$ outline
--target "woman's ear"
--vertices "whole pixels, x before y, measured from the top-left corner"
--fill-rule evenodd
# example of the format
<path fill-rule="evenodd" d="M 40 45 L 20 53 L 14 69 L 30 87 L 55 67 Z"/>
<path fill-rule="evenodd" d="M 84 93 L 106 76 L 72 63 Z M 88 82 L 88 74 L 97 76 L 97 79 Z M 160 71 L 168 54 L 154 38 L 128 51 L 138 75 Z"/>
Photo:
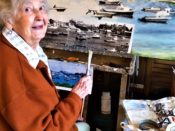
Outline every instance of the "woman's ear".
<path fill-rule="evenodd" d="M 7 28 L 12 30 L 13 26 L 13 24 L 11 18 L 7 18 L 7 20 L 6 18 L 4 22 L 5 24 L 5 25 Z"/>

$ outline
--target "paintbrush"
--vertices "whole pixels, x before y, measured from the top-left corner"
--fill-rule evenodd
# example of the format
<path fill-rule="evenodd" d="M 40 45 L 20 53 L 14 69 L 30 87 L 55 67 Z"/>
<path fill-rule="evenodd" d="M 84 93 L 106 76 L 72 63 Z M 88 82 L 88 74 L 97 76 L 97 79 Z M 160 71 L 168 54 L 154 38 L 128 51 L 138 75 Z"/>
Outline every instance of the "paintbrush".
<path fill-rule="evenodd" d="M 87 70 L 86 75 L 89 76 L 90 74 L 90 69 L 91 63 L 93 52 L 90 50 L 89 49 L 88 55 L 88 59 Z M 85 98 L 81 101 L 83 101 L 82 106 L 81 112 L 80 115 L 81 119 L 80 117 L 79 120 L 83 121 L 83 111 L 85 102 Z"/>

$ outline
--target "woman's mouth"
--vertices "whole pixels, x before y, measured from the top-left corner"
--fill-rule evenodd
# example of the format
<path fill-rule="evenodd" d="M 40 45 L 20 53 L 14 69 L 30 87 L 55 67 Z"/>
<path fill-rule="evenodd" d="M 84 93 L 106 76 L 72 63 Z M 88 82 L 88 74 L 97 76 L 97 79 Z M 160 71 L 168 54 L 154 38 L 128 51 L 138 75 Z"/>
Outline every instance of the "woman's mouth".
<path fill-rule="evenodd" d="M 40 29 L 43 29 L 43 25 L 39 25 L 31 27 L 34 29 L 38 29 L 36 30 Z"/>

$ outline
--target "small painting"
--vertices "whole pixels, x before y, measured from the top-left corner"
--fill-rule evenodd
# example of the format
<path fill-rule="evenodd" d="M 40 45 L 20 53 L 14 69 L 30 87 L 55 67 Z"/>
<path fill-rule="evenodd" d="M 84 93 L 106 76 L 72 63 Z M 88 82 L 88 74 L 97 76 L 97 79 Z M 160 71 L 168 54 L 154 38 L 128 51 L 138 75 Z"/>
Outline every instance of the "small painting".
<path fill-rule="evenodd" d="M 61 61 L 53 59 L 49 59 L 49 66 L 51 71 L 52 79 L 55 84 L 57 89 L 61 90 L 65 90 L 70 91 L 74 86 L 80 79 L 82 77 L 86 75 L 87 71 L 87 65 L 85 64 L 80 63 L 76 62 Z M 93 67 L 91 67 L 89 72 L 92 79 L 93 81 Z M 91 89 L 89 93 L 90 95 L 91 93 Z"/>

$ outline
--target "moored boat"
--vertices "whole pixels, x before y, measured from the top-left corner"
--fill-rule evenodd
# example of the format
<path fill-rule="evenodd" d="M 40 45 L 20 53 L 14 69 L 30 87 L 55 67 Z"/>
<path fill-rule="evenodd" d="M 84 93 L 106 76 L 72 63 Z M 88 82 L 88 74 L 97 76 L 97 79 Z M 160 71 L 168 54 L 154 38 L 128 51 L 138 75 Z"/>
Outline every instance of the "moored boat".
<path fill-rule="evenodd" d="M 102 8 L 101 11 L 107 12 L 111 12 L 115 14 L 113 15 L 121 15 L 125 16 L 132 17 L 134 12 L 132 9 L 125 7 L 126 8 L 120 7 L 116 8 L 118 9 L 110 9 Z"/>
<path fill-rule="evenodd" d="M 63 12 L 67 9 L 64 7 L 59 7 L 55 5 L 54 4 L 53 9 L 59 12 Z"/>
<path fill-rule="evenodd" d="M 172 4 L 175 4 L 175 0 L 157 0 L 160 2 L 164 2 Z"/>
<path fill-rule="evenodd" d="M 112 16 L 116 13 L 108 12 L 101 11 L 93 10 L 89 9 L 86 13 L 86 15 L 90 13 L 92 13 L 94 17 L 98 17 L 96 18 L 100 19 L 104 17 L 112 18 Z"/>
<path fill-rule="evenodd" d="M 143 11 L 148 12 L 152 12 L 155 13 L 159 11 L 163 10 L 163 8 L 157 7 L 146 7 L 141 10 Z"/>
<path fill-rule="evenodd" d="M 92 38 L 96 39 L 100 39 L 100 34 L 96 33 L 95 32 L 92 36 Z"/>
<path fill-rule="evenodd" d="M 88 14 L 92 12 L 94 15 L 100 15 L 108 17 L 112 17 L 115 13 L 109 12 L 107 12 L 95 10 L 87 9 L 89 10 L 85 13 Z"/>
<path fill-rule="evenodd" d="M 161 16 L 145 16 L 139 19 L 139 20 L 143 22 L 149 22 L 162 23 L 167 23 L 168 20 L 172 18 L 169 17 Z"/>
<path fill-rule="evenodd" d="M 76 39 L 77 40 L 83 41 L 81 40 L 87 40 L 88 38 L 88 36 L 87 35 L 82 33 L 83 34 L 77 34 Z"/>
<path fill-rule="evenodd" d="M 151 16 L 145 16 L 141 18 L 139 18 L 140 21 L 145 22 L 150 22 L 163 23 L 167 23 L 168 20 L 172 18 L 168 16 L 170 16 L 170 14 L 169 10 L 162 10 L 164 11 L 160 11 L 155 14 L 157 15 Z"/>
<path fill-rule="evenodd" d="M 174 14 L 175 11 L 173 10 L 171 9 L 173 8 L 168 7 L 164 8 L 158 7 L 145 7 L 147 8 L 143 8 L 142 11 L 156 13 L 163 12 L 169 14 Z"/>
<path fill-rule="evenodd" d="M 132 17 L 134 12 L 135 11 L 127 6 L 125 6 L 122 4 L 118 6 L 114 9 L 108 8 L 102 8 L 101 11 L 110 13 L 114 13 L 114 15 L 118 15 Z"/>
<path fill-rule="evenodd" d="M 121 2 L 118 0 L 99 0 L 99 4 L 110 5 L 120 5 Z"/>

